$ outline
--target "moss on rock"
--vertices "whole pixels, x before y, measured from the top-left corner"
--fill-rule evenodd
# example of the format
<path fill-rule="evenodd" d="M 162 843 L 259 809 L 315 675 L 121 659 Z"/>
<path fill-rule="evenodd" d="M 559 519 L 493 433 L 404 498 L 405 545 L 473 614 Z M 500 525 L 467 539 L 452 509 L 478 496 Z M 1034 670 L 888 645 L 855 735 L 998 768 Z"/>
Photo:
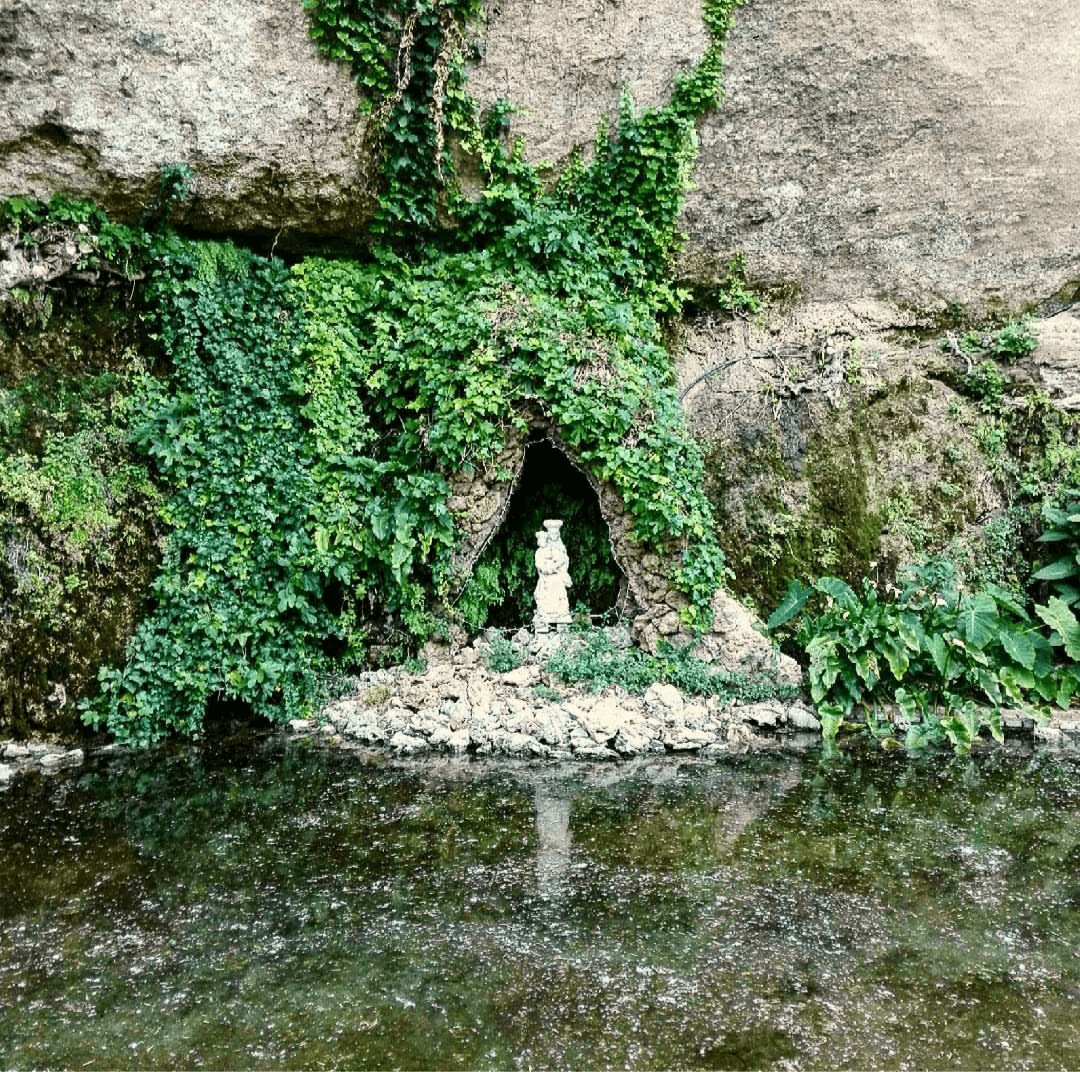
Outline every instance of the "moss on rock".
<path fill-rule="evenodd" d="M 121 293 L 77 286 L 19 293 L 0 307 L 0 583 L 4 606 L 0 618 L 0 733 L 74 733 L 79 725 L 77 704 L 93 687 L 99 664 L 119 658 L 139 616 L 157 560 L 155 492 L 145 470 L 129 449 L 127 428 L 132 391 L 142 371 L 137 324 Z"/>

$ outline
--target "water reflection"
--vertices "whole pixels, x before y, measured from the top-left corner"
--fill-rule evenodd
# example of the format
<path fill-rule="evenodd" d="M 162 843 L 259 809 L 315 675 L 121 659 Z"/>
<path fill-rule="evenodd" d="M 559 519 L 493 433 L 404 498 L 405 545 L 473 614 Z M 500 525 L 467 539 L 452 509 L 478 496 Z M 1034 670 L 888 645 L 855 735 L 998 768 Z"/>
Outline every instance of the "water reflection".
<path fill-rule="evenodd" d="M 538 785 L 535 790 L 535 807 L 538 844 L 536 858 L 537 890 L 544 899 L 558 898 L 565 891 L 572 854 L 572 839 L 570 825 L 571 803 L 569 797 L 555 795 L 547 785 Z"/>
<path fill-rule="evenodd" d="M 816 756 L 580 767 L 466 763 L 394 764 L 275 738 L 244 740 L 99 763 L 76 776 L 23 781 L 0 797 L 0 1064 L 4 1067 L 266 1067 L 439 1068 L 1080 1067 L 1080 770 L 1074 762 L 995 755 L 972 761 L 878 758 L 822 764 Z"/>

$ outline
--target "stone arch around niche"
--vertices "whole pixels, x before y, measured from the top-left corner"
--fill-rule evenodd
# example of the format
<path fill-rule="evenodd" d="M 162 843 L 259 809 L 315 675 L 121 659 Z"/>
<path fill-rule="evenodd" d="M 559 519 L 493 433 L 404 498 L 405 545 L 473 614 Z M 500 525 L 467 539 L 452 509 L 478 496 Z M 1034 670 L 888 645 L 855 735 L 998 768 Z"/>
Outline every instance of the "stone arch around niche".
<path fill-rule="evenodd" d="M 562 537 L 570 557 L 571 588 L 568 594 L 571 606 L 585 606 L 595 620 L 610 620 L 613 614 L 624 618 L 628 588 L 625 571 L 619 562 L 611 540 L 608 522 L 602 513 L 596 482 L 547 436 L 533 437 L 525 445 L 523 462 L 516 475 L 500 521 L 477 560 L 476 571 L 484 564 L 496 570 L 502 581 L 502 593 L 488 607 L 487 624 L 505 628 L 526 625 L 534 619 L 535 536 L 549 517 L 563 521 Z"/>
<path fill-rule="evenodd" d="M 688 602 L 666 579 L 671 565 L 641 545 L 633 535 L 633 523 L 616 489 L 596 479 L 549 422 L 533 421 L 527 430 L 511 433 L 505 447 L 482 472 L 460 473 L 452 477 L 449 504 L 463 536 L 455 562 L 455 573 L 463 585 L 505 521 L 525 467 L 528 451 L 540 445 L 559 452 L 585 480 L 594 492 L 608 533 L 612 556 L 624 579 L 616 606 L 621 616 L 629 622 L 634 640 L 653 650 L 661 637 L 676 639 L 682 630 L 680 612 Z"/>

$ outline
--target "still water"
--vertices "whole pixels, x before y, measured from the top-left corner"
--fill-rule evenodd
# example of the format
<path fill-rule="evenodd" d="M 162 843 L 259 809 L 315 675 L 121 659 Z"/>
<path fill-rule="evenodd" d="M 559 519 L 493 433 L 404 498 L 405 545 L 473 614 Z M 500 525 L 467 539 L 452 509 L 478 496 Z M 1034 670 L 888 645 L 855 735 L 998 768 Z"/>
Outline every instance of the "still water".
<path fill-rule="evenodd" d="M 1080 1069 L 1080 765 L 1075 760 L 997 753 L 970 759 L 879 756 L 824 761 L 817 753 L 587 767 L 452 762 L 392 763 L 303 741 L 247 736 L 133 757 L 100 758 L 72 776 L 24 778 L 0 796 L 0 1066 L 7 1068 L 979 1068 Z"/>

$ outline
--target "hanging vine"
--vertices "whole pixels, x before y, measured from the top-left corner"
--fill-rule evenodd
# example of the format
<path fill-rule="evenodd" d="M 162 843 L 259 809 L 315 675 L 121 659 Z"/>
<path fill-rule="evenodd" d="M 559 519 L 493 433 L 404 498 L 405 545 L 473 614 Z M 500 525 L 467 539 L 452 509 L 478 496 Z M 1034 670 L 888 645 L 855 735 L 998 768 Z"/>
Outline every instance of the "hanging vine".
<path fill-rule="evenodd" d="M 123 665 L 101 671 L 101 694 L 85 716 L 126 741 L 149 742 L 171 731 L 194 732 L 213 699 L 236 699 L 277 720 L 309 714 L 322 700 L 327 676 L 362 660 L 373 644 L 397 643 L 399 655 L 451 619 L 457 530 L 447 507 L 449 475 L 487 463 L 539 408 L 595 479 L 617 489 L 633 519 L 636 539 L 672 562 L 672 583 L 688 595 L 687 626 L 707 627 L 711 597 L 726 575 L 703 485 L 703 459 L 683 420 L 661 324 L 682 302 L 669 280 L 679 214 L 696 153 L 695 119 L 719 100 L 722 42 L 738 0 L 712 0 L 704 10 L 712 41 L 700 64 L 676 81 L 669 105 L 640 111 L 625 96 L 615 121 L 599 130 L 592 164 L 575 163 L 550 187 L 505 139 L 506 105 L 480 115 L 466 92 L 467 27 L 480 16 L 477 0 L 306 0 L 314 38 L 327 54 L 349 63 L 381 139 L 382 191 L 368 259 L 306 258 L 290 268 L 227 244 L 185 240 L 169 230 L 162 214 L 131 230 L 100 223 L 108 238 L 95 257 L 147 277 L 137 296 L 169 371 L 142 384 L 133 436 L 164 490 L 162 517 L 169 531 L 151 611 L 134 634 Z M 456 153 L 469 155 L 484 178 L 483 190 L 470 198 L 457 187 L 452 161 Z"/>

